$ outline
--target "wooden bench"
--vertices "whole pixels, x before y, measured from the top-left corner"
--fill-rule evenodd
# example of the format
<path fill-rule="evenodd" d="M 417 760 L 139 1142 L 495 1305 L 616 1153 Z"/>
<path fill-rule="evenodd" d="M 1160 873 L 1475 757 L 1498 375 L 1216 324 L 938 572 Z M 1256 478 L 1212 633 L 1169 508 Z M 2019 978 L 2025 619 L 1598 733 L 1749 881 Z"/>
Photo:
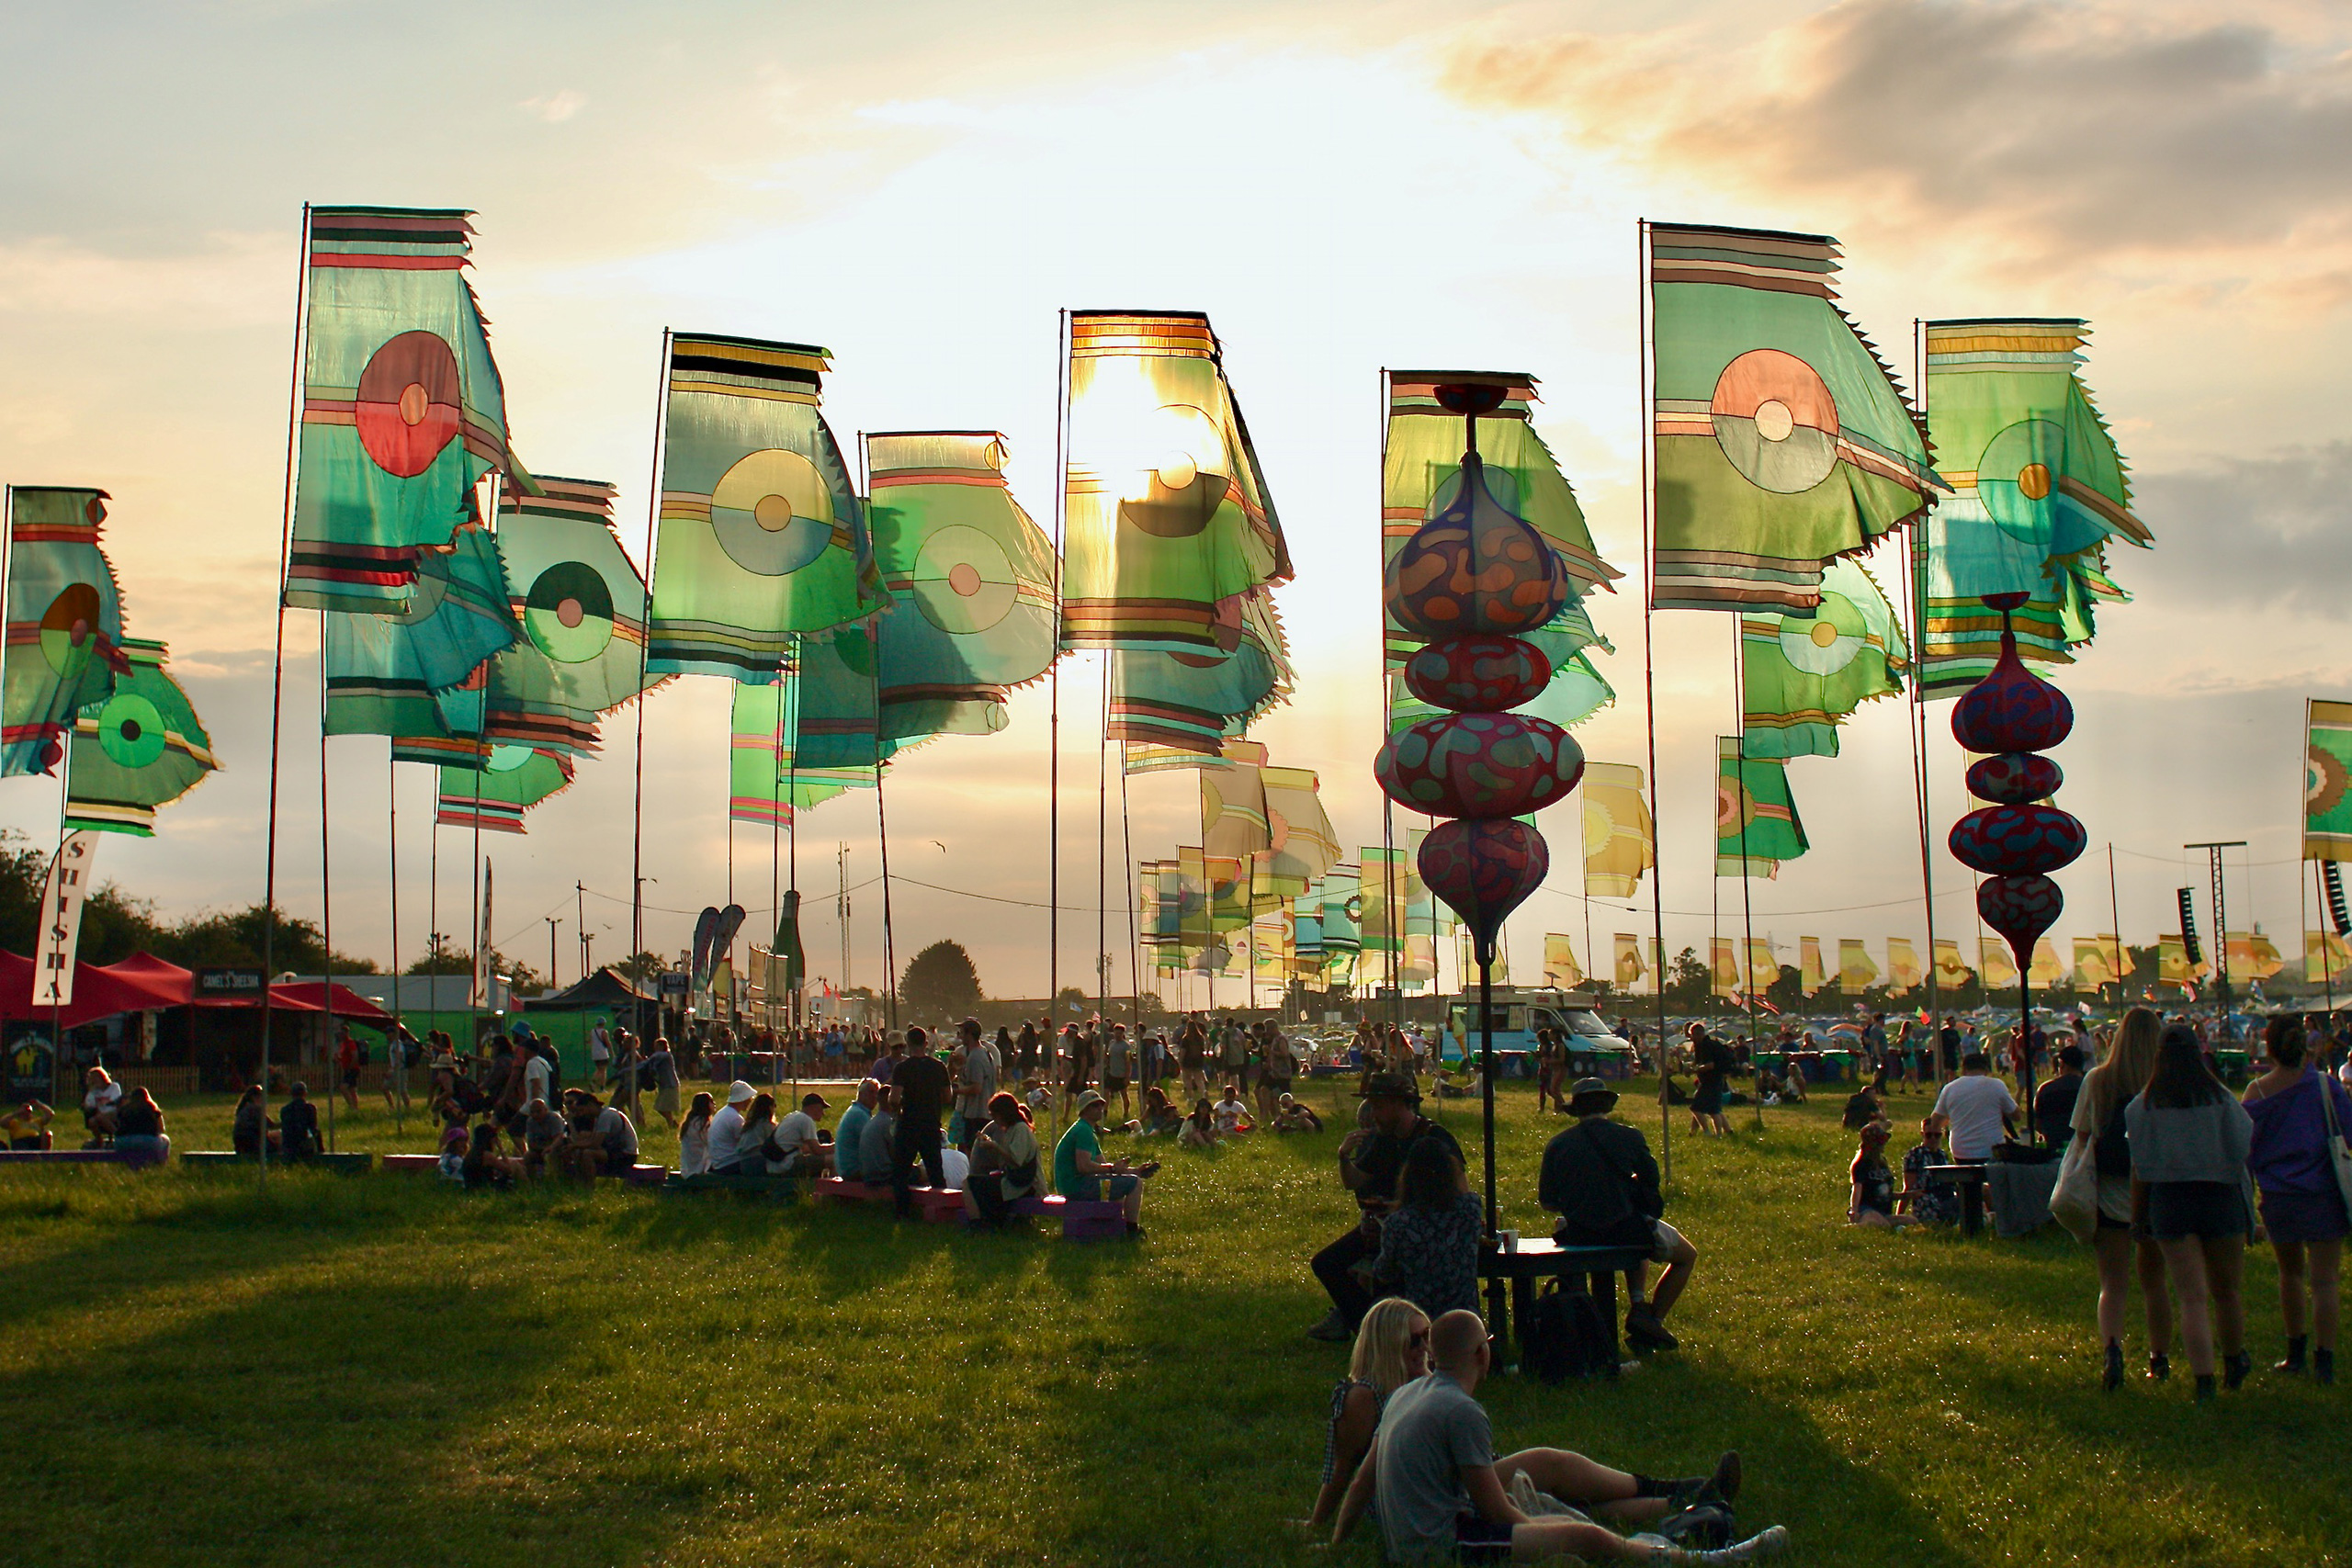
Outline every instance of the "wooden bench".
<path fill-rule="evenodd" d="M 1521 1238 L 1513 1251 L 1503 1251 L 1490 1244 L 1480 1248 L 1479 1274 L 1486 1282 L 1488 1326 L 1498 1340 L 1497 1362 L 1503 1362 L 1502 1347 L 1509 1346 L 1516 1359 L 1523 1359 L 1524 1346 L 1510 1339 L 1514 1316 L 1522 1328 L 1533 1303 L 1536 1280 L 1582 1273 L 1608 1326 L 1610 1363 L 1613 1368 L 1621 1357 L 1617 1307 L 1616 1276 L 1647 1261 L 1647 1254 L 1643 1249 L 1591 1247 L 1566 1247 L 1548 1238 Z"/>
<path fill-rule="evenodd" d="M 813 1185 L 812 1193 L 820 1201 L 895 1203 L 895 1190 L 888 1185 L 846 1180 L 836 1177 L 820 1177 Z M 964 1216 L 962 1189 L 920 1186 L 910 1189 L 910 1196 L 926 1222 L 949 1223 Z"/>
<path fill-rule="evenodd" d="M 755 1196 L 772 1196 L 781 1200 L 794 1196 L 798 1189 L 798 1178 L 789 1176 L 771 1176 L 764 1173 L 720 1173 L 704 1172 L 690 1177 L 665 1171 L 666 1180 L 659 1185 L 663 1192 L 691 1192 L 729 1191 Z"/>
<path fill-rule="evenodd" d="M 1953 1188 L 1959 1191 L 1962 1212 L 1962 1235 L 1973 1236 L 1980 1233 L 1984 1224 L 1984 1197 L 1990 1169 L 1985 1163 L 1954 1163 L 1926 1166 L 1925 1176 L 1928 1186 L 1935 1188 Z"/>
<path fill-rule="evenodd" d="M 164 1156 L 145 1151 L 119 1150 L 112 1147 L 96 1149 L 57 1148 L 43 1150 L 0 1150 L 0 1163 L 30 1164 L 110 1164 L 136 1168 L 163 1163 Z"/>
<path fill-rule="evenodd" d="M 438 1173 L 440 1156 L 429 1154 L 387 1154 L 380 1157 L 380 1168 L 387 1172 L 435 1175 Z"/>
<path fill-rule="evenodd" d="M 271 1167 L 281 1169 L 299 1165 L 331 1169 L 342 1174 L 365 1174 L 372 1168 L 375 1156 L 363 1152 L 322 1153 L 298 1159 L 288 1159 L 273 1152 L 269 1161 Z M 255 1165 L 256 1161 L 242 1154 L 232 1151 L 190 1151 L 178 1156 L 183 1164 L 208 1168 Z"/>
<path fill-rule="evenodd" d="M 1014 1213 L 1035 1218 L 1059 1219 L 1063 1240 L 1090 1240 L 1123 1237 L 1126 1232 L 1124 1203 L 1114 1201 L 1077 1201 L 1057 1194 L 1035 1194 L 1016 1201 L 1010 1206 Z"/>

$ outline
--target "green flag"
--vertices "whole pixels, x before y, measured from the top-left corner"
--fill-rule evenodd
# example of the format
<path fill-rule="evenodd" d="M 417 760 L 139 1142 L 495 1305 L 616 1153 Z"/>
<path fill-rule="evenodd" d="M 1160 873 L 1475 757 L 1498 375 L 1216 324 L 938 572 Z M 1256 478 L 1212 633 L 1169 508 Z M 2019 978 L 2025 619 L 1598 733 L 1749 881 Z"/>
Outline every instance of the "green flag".
<path fill-rule="evenodd" d="M 480 755 L 489 660 L 520 637 L 496 543 L 486 527 L 469 522 L 457 529 L 447 549 L 417 551 L 412 592 L 398 612 L 387 615 L 330 613 L 326 617 L 326 734 L 382 734 L 419 743 L 404 752 L 398 743 L 394 754 L 402 760 L 443 761 Z"/>
<path fill-rule="evenodd" d="M 5 672 L 0 672 L 0 775 L 47 773 L 65 756 L 65 735 L 80 712 L 112 694 L 119 672 L 126 672 L 120 598 L 112 570 L 98 543 L 107 495 L 89 488 L 12 487 L 9 491 Z"/>
<path fill-rule="evenodd" d="M 1656 606 L 1696 609 L 1809 608 L 1817 601 L 1824 565 L 1918 516 L 1943 484 L 1929 466 L 1923 431 L 1883 362 L 1834 302 L 1838 244 L 1826 236 L 1685 226 L 1650 225 L 1655 453 L 1652 478 Z"/>
<path fill-rule="evenodd" d="M 152 837 L 156 808 L 184 795 L 219 765 L 210 750 L 209 738 L 184 691 L 165 671 L 166 650 L 163 643 L 126 638 L 121 646 L 130 669 L 117 680 L 114 694 L 81 713 L 71 739 L 65 811 L 67 830 L 94 829 Z"/>
<path fill-rule="evenodd" d="M 1907 648 L 1894 611 L 1870 574 L 1859 561 L 1841 558 L 1825 567 L 1821 602 L 1812 612 L 1742 615 L 1742 682 L 1746 754 L 1753 759 L 1838 755 L 1838 725 L 1864 701 L 1901 693 Z"/>
<path fill-rule="evenodd" d="M 399 610 L 417 577 L 417 548 L 443 546 L 467 516 L 472 489 L 489 470 L 517 471 L 508 449 L 503 389 L 476 299 L 464 276 L 473 231 L 464 210 L 317 207 L 311 220 L 304 379 L 293 535 L 284 597 L 288 605 L 379 614 Z"/>
<path fill-rule="evenodd" d="M 1717 804 L 1718 857 L 1715 869 L 1718 876 L 1776 876 L 1781 863 L 1803 855 L 1809 846 L 1787 782 L 1784 761 L 1741 756 L 1741 740 L 1735 736 L 1719 738 L 1719 776 Z"/>
<path fill-rule="evenodd" d="M 2011 592 L 2032 595 L 2012 616 L 2021 658 L 2046 663 L 2071 662 L 2070 649 L 2092 640 L 2097 604 L 2127 597 L 2106 575 L 2106 546 L 2119 536 L 2145 548 L 2154 537 L 2131 512 L 2128 477 L 2114 441 L 2077 374 L 2089 328 L 2079 319 L 1976 319 L 1925 323 L 1929 428 L 1942 472 L 1956 491 L 1928 520 L 1923 554 L 1925 626 L 1922 670 L 1926 694 L 1954 695 L 1981 680 L 1998 658 L 2002 620 L 1981 596 Z"/>
<path fill-rule="evenodd" d="M 658 539 L 652 587 L 650 667 L 655 672 L 716 674 L 758 684 L 776 681 L 790 653 L 791 633 L 826 628 L 869 615 L 886 601 L 874 563 L 865 513 L 832 434 L 819 411 L 828 351 L 805 345 L 705 335 L 678 335 L 672 340 Z"/>
<path fill-rule="evenodd" d="M 604 481 L 544 477 L 536 496 L 509 482 L 502 488 L 496 547 L 503 568 L 509 608 L 522 637 L 494 657 L 488 677 L 484 728 L 492 739 L 571 752 L 596 750 L 597 720 L 661 678 L 642 675 L 646 596 L 642 581 L 615 536 L 610 519 L 614 488 Z"/>
<path fill-rule="evenodd" d="M 2308 860 L 2352 860 L 2352 703 L 2314 700 L 2308 702 L 2305 807 L 2302 858 Z"/>
<path fill-rule="evenodd" d="M 562 754 L 523 746 L 499 745 L 491 748 L 480 769 L 443 766 L 439 772 L 437 825 L 519 834 L 524 832 L 525 811 L 569 786 L 572 780 L 572 763 Z"/>
<path fill-rule="evenodd" d="M 1215 757 L 1226 739 L 1240 735 L 1254 719 L 1287 699 L 1294 681 L 1286 637 L 1270 592 L 1261 587 L 1217 607 L 1219 636 L 1229 648 L 1216 653 L 1175 653 L 1153 649 L 1117 649 L 1112 651 L 1110 738 L 1133 745 L 1165 749 L 1170 753 Z"/>
<path fill-rule="evenodd" d="M 796 755 L 797 680 L 788 673 L 782 682 L 766 686 L 735 686 L 730 725 L 729 814 L 736 820 L 752 823 L 789 823 L 796 809 L 808 809 L 853 787 L 874 788 L 876 771 L 872 767 L 822 767 L 804 765 Z"/>

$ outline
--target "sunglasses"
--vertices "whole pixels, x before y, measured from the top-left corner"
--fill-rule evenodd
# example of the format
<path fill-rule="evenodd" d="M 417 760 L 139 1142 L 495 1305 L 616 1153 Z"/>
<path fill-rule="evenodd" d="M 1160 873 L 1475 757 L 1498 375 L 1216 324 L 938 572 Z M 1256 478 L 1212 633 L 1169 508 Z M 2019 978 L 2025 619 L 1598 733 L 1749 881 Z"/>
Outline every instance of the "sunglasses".
<path fill-rule="evenodd" d="M 1430 1329 L 1424 1328 L 1409 1333 L 1408 1337 L 1408 1346 L 1418 1348 L 1426 1347 L 1430 1340 Z"/>

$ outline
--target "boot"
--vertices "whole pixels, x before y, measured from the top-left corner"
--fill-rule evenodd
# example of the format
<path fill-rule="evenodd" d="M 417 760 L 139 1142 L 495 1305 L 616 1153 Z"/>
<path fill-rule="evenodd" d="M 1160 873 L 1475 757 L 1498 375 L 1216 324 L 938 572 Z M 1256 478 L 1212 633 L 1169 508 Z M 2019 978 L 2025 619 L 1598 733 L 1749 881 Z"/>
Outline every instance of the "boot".
<path fill-rule="evenodd" d="M 1628 1309 L 1625 1321 L 1625 1337 L 1637 1348 L 1670 1350 L 1679 1348 L 1679 1341 L 1665 1326 L 1649 1302 L 1634 1303 Z"/>
<path fill-rule="evenodd" d="M 1679 1478 L 1663 1484 L 1668 1513 L 1712 1504 L 1728 1508 L 1736 1499 L 1743 1475 L 1742 1461 L 1737 1451 L 1725 1451 L 1710 1475 Z M 1637 1491 L 1637 1495 L 1650 1495 Z"/>
<path fill-rule="evenodd" d="M 2170 1364 L 2168 1355 L 2163 1352 L 2152 1352 L 2149 1357 L 2146 1376 L 2153 1381 L 2162 1382 L 2169 1379 Z"/>
<path fill-rule="evenodd" d="M 2312 1368 L 2313 1381 L 2320 1385 L 2333 1385 L 2335 1359 L 2333 1348 L 2322 1348 L 2312 1352 Z"/>
<path fill-rule="evenodd" d="M 1667 1548 L 1657 1561 L 1670 1564 L 1688 1564 L 1699 1568 L 1751 1563 L 1777 1556 L 1786 1551 L 1789 1538 L 1785 1528 L 1776 1525 L 1746 1540 L 1723 1548 L 1698 1550 Z"/>
<path fill-rule="evenodd" d="M 2274 1365 L 2272 1371 L 2286 1374 L 2300 1374 L 2305 1371 L 2307 1335 L 2289 1336 L 2285 1358 Z"/>
<path fill-rule="evenodd" d="M 2124 1376 L 2122 1351 L 2119 1341 L 2109 1340 L 2105 1348 L 2102 1381 L 2103 1391 L 2112 1393 L 2121 1385 Z"/>
<path fill-rule="evenodd" d="M 2222 1386 L 2227 1390 L 2234 1392 L 2241 1387 L 2252 1371 L 2252 1359 L 2250 1354 L 2242 1350 L 2222 1359 Z"/>
<path fill-rule="evenodd" d="M 2198 1374 L 2194 1381 L 2193 1403 L 2211 1403 L 2216 1397 L 2216 1378 L 2211 1374 Z"/>

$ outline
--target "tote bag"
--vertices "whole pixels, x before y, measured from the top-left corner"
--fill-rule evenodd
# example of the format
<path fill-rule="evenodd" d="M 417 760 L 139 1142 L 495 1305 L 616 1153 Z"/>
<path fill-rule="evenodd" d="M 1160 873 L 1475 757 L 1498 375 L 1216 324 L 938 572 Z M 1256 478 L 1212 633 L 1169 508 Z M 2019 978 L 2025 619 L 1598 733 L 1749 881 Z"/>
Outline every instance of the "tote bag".
<path fill-rule="evenodd" d="M 2050 1213 L 2080 1243 L 2090 1244 L 2095 1237 L 2098 1216 L 2097 1160 L 2094 1136 L 2079 1133 L 2068 1142 L 2050 1202 Z"/>

